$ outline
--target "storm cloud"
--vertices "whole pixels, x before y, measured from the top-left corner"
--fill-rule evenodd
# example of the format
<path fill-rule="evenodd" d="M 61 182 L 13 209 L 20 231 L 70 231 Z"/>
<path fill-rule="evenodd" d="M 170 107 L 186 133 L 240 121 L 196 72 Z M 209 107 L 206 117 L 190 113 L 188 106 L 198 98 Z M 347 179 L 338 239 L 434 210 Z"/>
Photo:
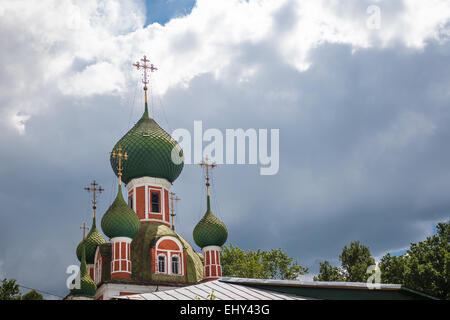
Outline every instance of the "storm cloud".
<path fill-rule="evenodd" d="M 202 0 L 186 16 L 179 16 L 162 25 L 155 23 L 146 26 L 144 1 L 45 1 L 34 6 L 22 1 L 4 1 L 0 6 L 0 164 L 0 276 L 18 279 L 19 283 L 65 296 L 66 267 L 77 263 L 75 249 L 81 238 L 80 223 L 91 219 L 89 196 L 83 189 L 95 178 L 106 190 L 100 197 L 98 221 L 113 200 L 117 180 L 109 164 L 109 153 L 117 140 L 131 128 L 143 112 L 143 97 L 139 75 L 130 65 L 146 53 L 159 69 L 152 77 L 151 114 L 168 133 L 180 127 L 193 131 L 194 120 L 202 120 L 204 129 L 280 129 L 280 170 L 276 176 L 261 176 L 257 165 L 222 165 L 213 172 L 212 210 L 229 228 L 229 242 L 244 249 L 281 248 L 315 273 L 321 260 L 335 260 L 341 248 L 352 240 L 361 240 L 378 257 L 389 251 L 401 250 L 431 234 L 434 224 L 450 217 L 450 153 L 447 147 L 450 136 L 449 4 L 445 1 L 349 1 L 344 4 L 332 1 L 224 1 Z M 176 230 L 193 245 L 192 231 L 207 207 L 201 168 L 188 164 L 172 188 L 182 200 L 177 206 Z M 367 8 L 372 4 L 381 8 L 381 24 L 378 30 L 367 30 Z M 72 20 L 56 19 L 62 14 L 71 14 Z"/>

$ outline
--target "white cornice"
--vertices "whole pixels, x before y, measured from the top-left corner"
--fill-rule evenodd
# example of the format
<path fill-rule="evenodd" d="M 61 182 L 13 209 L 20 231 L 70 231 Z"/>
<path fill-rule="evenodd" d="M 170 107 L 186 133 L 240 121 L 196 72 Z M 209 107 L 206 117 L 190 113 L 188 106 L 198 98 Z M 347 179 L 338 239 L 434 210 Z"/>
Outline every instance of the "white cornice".
<path fill-rule="evenodd" d="M 205 254 L 205 252 L 213 250 L 220 251 L 221 248 L 218 246 L 207 246 L 203 248 L 202 249 L 202 250 Z"/>
<path fill-rule="evenodd" d="M 112 244 L 117 242 L 121 242 L 130 243 L 132 242 L 132 239 L 127 237 L 115 237 L 110 240 Z"/>
<path fill-rule="evenodd" d="M 126 186 L 127 190 L 129 191 L 137 187 L 148 185 L 156 186 L 160 186 L 168 190 L 170 189 L 172 185 L 168 180 L 160 178 L 146 177 L 142 177 L 140 178 L 136 178 L 131 180 Z"/>

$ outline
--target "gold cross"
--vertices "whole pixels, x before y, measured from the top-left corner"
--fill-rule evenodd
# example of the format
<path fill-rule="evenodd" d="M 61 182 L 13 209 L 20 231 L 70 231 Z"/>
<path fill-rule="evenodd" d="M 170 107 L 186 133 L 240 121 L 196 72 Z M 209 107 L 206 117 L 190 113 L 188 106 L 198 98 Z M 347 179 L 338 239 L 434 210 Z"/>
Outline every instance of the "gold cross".
<path fill-rule="evenodd" d="M 147 73 L 148 69 L 151 73 L 157 70 L 159 70 L 152 64 L 149 65 L 146 63 L 151 61 L 147 59 L 145 55 L 144 55 L 143 59 L 139 60 L 143 63 L 141 64 L 139 61 L 132 65 L 139 69 L 137 70 L 143 69 L 143 77 L 142 81 L 144 85 L 145 97 L 145 102 L 147 105 L 147 89 L 148 91 L 147 85 L 149 82 Z"/>
<path fill-rule="evenodd" d="M 112 153 L 111 151 L 111 156 L 118 159 L 118 164 L 117 168 L 119 179 L 119 185 L 121 185 L 121 180 L 123 168 L 122 165 L 122 160 L 126 160 L 128 159 L 128 155 L 127 152 L 123 152 L 122 147 L 119 146 L 115 151 L 114 149 Z"/>
<path fill-rule="evenodd" d="M 89 193 L 92 192 L 93 194 L 93 198 L 92 202 L 93 206 L 93 216 L 95 219 L 95 213 L 97 201 L 96 197 L 97 195 L 97 193 L 101 194 L 104 190 L 102 187 L 97 184 L 95 180 L 89 185 L 92 187 L 85 187 L 84 190 L 85 190 Z"/>
<path fill-rule="evenodd" d="M 172 230 L 175 230 L 174 221 L 174 217 L 176 216 L 175 211 L 174 201 L 180 201 L 181 199 L 176 196 L 175 198 L 175 193 L 171 192 L 170 191 L 171 208 L 171 214 L 170 214 L 172 218 Z"/>
<path fill-rule="evenodd" d="M 82 226 L 80 226 L 80 229 L 84 230 L 83 231 L 83 241 L 85 238 L 85 232 L 90 229 L 89 228 L 86 224 L 87 223 L 83 221 Z"/>
<path fill-rule="evenodd" d="M 203 159 L 199 164 L 202 168 L 205 167 L 206 169 L 206 178 L 207 194 L 209 197 L 210 193 L 210 176 L 209 169 L 211 169 L 211 170 L 217 167 L 217 165 L 213 162 L 209 162 L 209 160 L 208 156 L 206 156 L 204 161 Z"/>

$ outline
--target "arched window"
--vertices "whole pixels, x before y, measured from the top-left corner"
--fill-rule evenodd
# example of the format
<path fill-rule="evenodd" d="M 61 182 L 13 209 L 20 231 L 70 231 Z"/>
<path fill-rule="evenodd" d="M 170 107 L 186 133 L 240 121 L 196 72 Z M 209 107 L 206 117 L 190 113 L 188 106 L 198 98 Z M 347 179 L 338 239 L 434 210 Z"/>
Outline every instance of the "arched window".
<path fill-rule="evenodd" d="M 179 257 L 177 255 L 173 255 L 175 256 L 172 256 L 172 272 L 173 274 L 177 274 L 181 273 L 179 271 Z"/>
<path fill-rule="evenodd" d="M 162 273 L 166 273 L 166 259 L 165 255 L 159 255 L 158 258 L 158 272 Z"/>
<path fill-rule="evenodd" d="M 157 242 L 154 249 L 152 249 L 152 254 L 154 258 L 154 272 L 159 274 L 163 273 L 164 274 L 175 276 L 180 276 L 180 277 L 185 275 L 185 259 L 183 251 L 183 246 L 181 242 L 176 238 L 171 236 L 162 236 Z"/>

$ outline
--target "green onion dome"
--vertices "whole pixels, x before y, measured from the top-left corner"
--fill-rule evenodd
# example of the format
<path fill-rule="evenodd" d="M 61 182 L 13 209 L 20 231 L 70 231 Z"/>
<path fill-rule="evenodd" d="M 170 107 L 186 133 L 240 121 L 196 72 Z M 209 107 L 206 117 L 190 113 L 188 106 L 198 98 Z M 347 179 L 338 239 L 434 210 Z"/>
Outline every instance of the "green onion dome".
<path fill-rule="evenodd" d="M 126 184 L 134 178 L 146 177 L 163 178 L 167 180 L 171 183 L 175 181 L 182 171 L 184 164 L 183 151 L 176 141 L 151 118 L 149 117 L 147 105 L 145 111 L 142 117 L 132 129 L 115 145 L 113 151 L 120 147 L 128 154 L 128 160 L 123 162 L 123 174 L 122 179 Z M 115 174 L 118 175 L 117 166 L 118 159 L 111 156 L 110 161 Z M 175 159 L 177 163 L 172 162 L 172 150 L 174 150 Z"/>
<path fill-rule="evenodd" d="M 122 195 L 121 186 L 119 185 L 118 189 L 118 193 L 114 201 L 102 218 L 101 225 L 104 234 L 110 238 L 120 237 L 124 237 L 133 238 L 139 230 L 140 226 L 140 222 L 139 218 L 135 212 L 130 208 L 124 200 Z"/>
<path fill-rule="evenodd" d="M 207 200 L 207 211 L 203 217 L 194 229 L 193 234 L 193 238 L 197 245 L 201 248 L 208 246 L 222 246 L 226 241 L 228 236 L 228 232 L 226 227 L 212 212 L 210 208 L 210 198 L 208 195 Z"/>
<path fill-rule="evenodd" d="M 94 216 L 92 225 L 90 231 L 84 240 L 81 241 L 76 250 L 76 254 L 79 261 L 81 262 L 82 250 L 82 245 L 84 244 L 86 252 L 86 264 L 94 264 L 95 252 L 98 245 L 106 243 L 105 239 L 102 236 L 98 231 L 96 225 L 96 220 Z"/>
<path fill-rule="evenodd" d="M 97 288 L 96 284 L 92 279 L 87 271 L 86 264 L 86 249 L 84 244 L 82 243 L 80 248 L 81 254 L 80 277 L 80 288 L 78 289 L 75 288 L 70 291 L 73 296 L 83 297 L 87 297 L 91 298 L 95 295 Z"/>

